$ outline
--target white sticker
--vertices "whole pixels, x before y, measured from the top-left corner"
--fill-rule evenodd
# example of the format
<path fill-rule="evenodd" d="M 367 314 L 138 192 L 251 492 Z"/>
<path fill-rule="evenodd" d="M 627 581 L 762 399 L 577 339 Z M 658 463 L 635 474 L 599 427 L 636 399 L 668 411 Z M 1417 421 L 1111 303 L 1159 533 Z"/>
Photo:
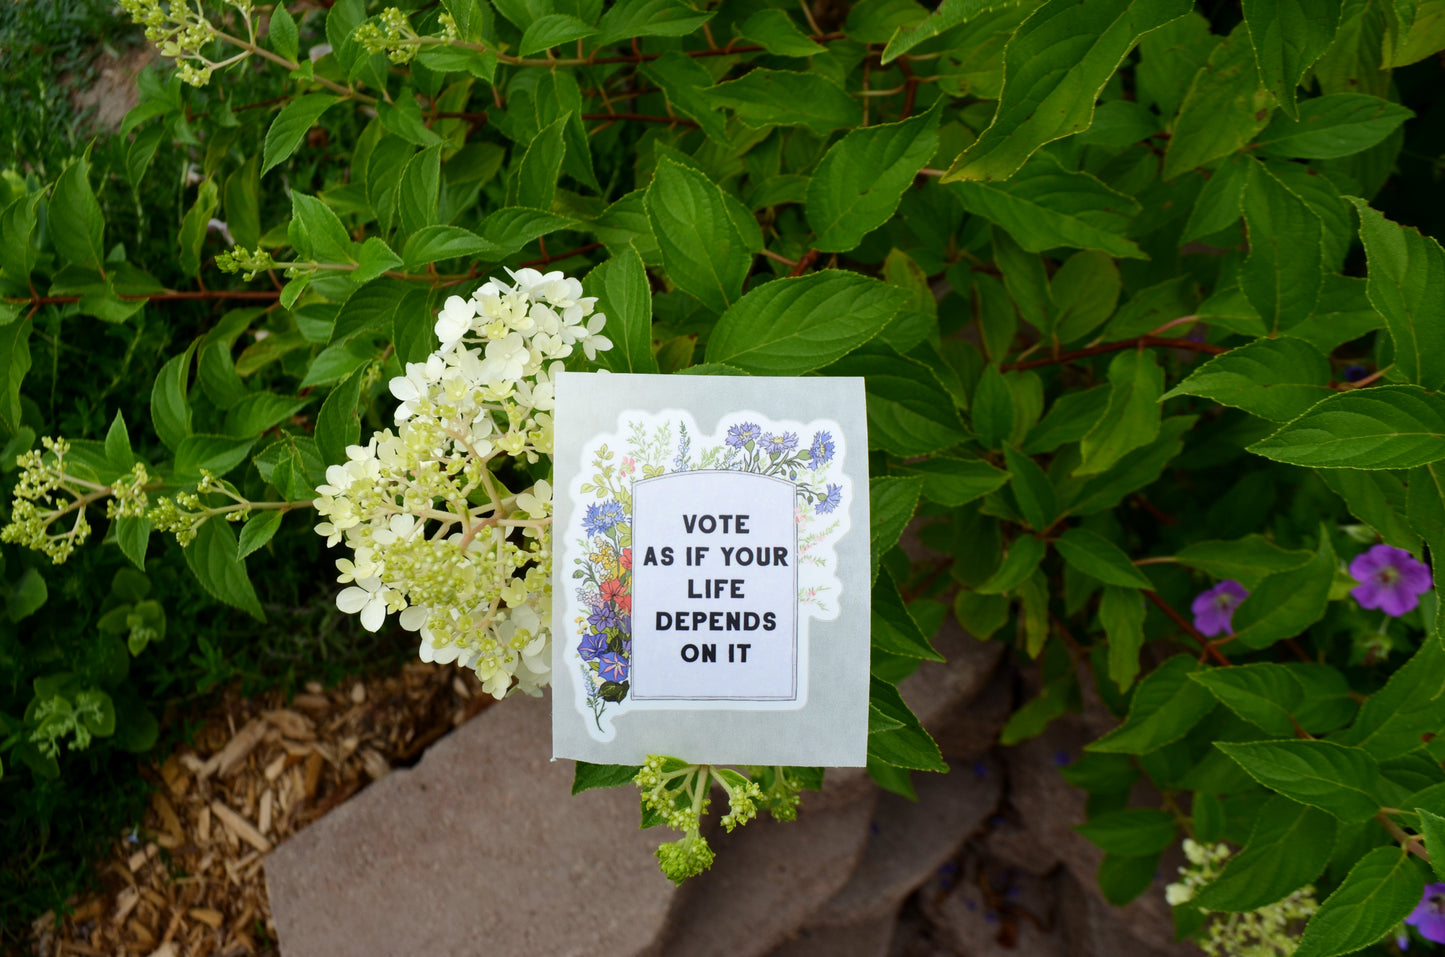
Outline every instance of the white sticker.
<path fill-rule="evenodd" d="M 557 387 L 554 566 L 554 753 L 596 763 L 639 763 L 648 753 L 669 754 L 702 763 L 862 765 L 866 759 L 869 630 L 866 435 L 860 379 L 790 379 L 562 374 Z M 799 417 L 798 410 L 829 413 Z"/>

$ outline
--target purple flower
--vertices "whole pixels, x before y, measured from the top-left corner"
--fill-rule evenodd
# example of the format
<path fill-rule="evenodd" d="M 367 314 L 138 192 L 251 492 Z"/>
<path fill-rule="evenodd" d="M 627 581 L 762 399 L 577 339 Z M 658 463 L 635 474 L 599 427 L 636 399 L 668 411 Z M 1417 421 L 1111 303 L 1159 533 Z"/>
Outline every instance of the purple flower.
<path fill-rule="evenodd" d="M 763 438 L 763 444 L 767 454 L 776 455 L 792 451 L 798 447 L 799 440 L 797 433 L 785 432 L 786 433 L 770 434 Z"/>
<path fill-rule="evenodd" d="M 1194 625 L 1203 634 L 1210 637 L 1232 632 L 1232 611 L 1250 594 L 1238 581 L 1225 580 L 1197 596 L 1191 606 L 1194 617 Z"/>
<path fill-rule="evenodd" d="M 1438 943 L 1445 943 L 1445 883 L 1432 883 L 1425 887 L 1421 902 L 1405 920 L 1406 924 L 1414 925 L 1423 938 Z"/>
<path fill-rule="evenodd" d="M 619 619 L 615 607 L 608 603 L 599 606 L 588 616 L 588 622 L 599 631 L 609 628 L 619 628 Z"/>
<path fill-rule="evenodd" d="M 601 654 L 597 660 L 601 676 L 607 681 L 620 682 L 627 680 L 628 674 L 628 660 L 621 655 L 616 653 Z"/>
<path fill-rule="evenodd" d="M 831 433 L 827 431 L 820 431 L 815 433 L 809 451 L 810 456 L 809 468 L 815 470 L 831 461 L 835 453 L 835 445 Z"/>
<path fill-rule="evenodd" d="M 841 502 L 841 485 L 829 483 L 826 490 L 826 495 L 816 503 L 815 510 L 816 514 L 827 514 L 833 512 Z"/>
<path fill-rule="evenodd" d="M 754 423 L 744 422 L 729 428 L 726 444 L 734 448 L 741 449 L 750 444 L 758 441 L 762 436 L 760 427 Z"/>
<path fill-rule="evenodd" d="M 1427 567 L 1413 558 L 1407 551 L 1384 544 L 1380 544 L 1355 557 L 1349 568 L 1350 574 L 1362 583 L 1350 592 L 1363 609 L 1382 609 L 1387 615 L 1399 617 L 1416 608 L 1419 602 L 1419 595 L 1429 590 L 1433 583 L 1431 573 Z"/>
<path fill-rule="evenodd" d="M 625 518 L 622 508 L 618 502 L 611 500 L 598 504 L 588 505 L 583 522 L 585 531 L 588 536 L 599 535 L 609 530 Z"/>
<path fill-rule="evenodd" d="M 584 635 L 578 649 L 580 656 L 585 660 L 593 660 L 606 653 L 608 649 L 608 635 L 597 633 L 589 633 Z"/>

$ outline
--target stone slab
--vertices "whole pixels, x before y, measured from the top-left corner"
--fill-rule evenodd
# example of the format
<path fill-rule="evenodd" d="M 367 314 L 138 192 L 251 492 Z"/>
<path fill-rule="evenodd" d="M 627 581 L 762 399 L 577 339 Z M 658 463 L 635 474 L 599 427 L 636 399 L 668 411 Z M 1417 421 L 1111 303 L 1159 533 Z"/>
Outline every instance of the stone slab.
<path fill-rule="evenodd" d="M 896 911 L 903 899 L 935 873 L 995 810 L 1001 796 L 1001 770 L 991 762 L 980 760 L 973 766 L 955 767 L 949 774 L 914 773 L 913 779 L 918 799 L 915 803 L 890 792 L 880 796 L 869 831 L 867 843 L 849 882 L 808 920 L 813 925 L 834 925 L 881 918 Z"/>
<path fill-rule="evenodd" d="M 660 831 L 640 831 L 637 790 L 623 787 L 571 796 L 572 762 L 550 762 L 550 701 L 522 697 L 492 706 L 429 749 L 415 768 L 390 774 L 274 850 L 265 861 L 269 895 L 283 957 L 475 957 L 595 955 L 626 957 L 654 947 L 677 891 L 659 871 L 654 854 Z"/>
<path fill-rule="evenodd" d="M 896 924 L 896 911 L 890 910 L 873 919 L 826 927 L 808 927 L 801 930 L 769 954 L 768 957 L 888 957 Z"/>

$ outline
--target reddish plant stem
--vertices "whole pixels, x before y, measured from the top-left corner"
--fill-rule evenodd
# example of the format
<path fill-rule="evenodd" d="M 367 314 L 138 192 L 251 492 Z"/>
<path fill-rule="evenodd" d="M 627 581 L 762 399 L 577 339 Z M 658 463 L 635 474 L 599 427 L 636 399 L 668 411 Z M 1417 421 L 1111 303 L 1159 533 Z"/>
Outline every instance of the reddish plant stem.
<path fill-rule="evenodd" d="M 1187 339 L 1150 336 L 1143 336 L 1132 339 L 1061 353 L 1055 356 L 1030 361 L 1002 364 L 1001 371 L 1020 371 L 1071 362 L 1080 359 L 1134 348 L 1151 347 L 1164 347 L 1217 355 L 1229 351 L 1223 347 L 1206 343 L 1195 342 Z"/>
<path fill-rule="evenodd" d="M 789 273 L 789 277 L 796 277 L 800 276 L 817 260 L 819 253 L 817 249 L 809 249 L 792 267 Z"/>
<path fill-rule="evenodd" d="M 1211 657 L 1222 666 L 1229 667 L 1232 663 L 1220 653 L 1213 643 L 1195 628 L 1190 622 L 1152 590 L 1143 590 L 1143 595 L 1159 608 L 1182 630 L 1197 642 L 1203 650 L 1206 657 Z"/>

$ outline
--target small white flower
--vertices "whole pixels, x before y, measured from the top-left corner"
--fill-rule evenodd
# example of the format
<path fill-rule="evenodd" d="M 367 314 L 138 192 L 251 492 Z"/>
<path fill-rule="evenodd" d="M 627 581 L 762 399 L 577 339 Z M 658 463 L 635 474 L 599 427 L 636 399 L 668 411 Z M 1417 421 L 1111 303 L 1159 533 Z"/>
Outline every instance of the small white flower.
<path fill-rule="evenodd" d="M 436 322 L 434 330 L 441 343 L 441 351 L 447 351 L 463 338 L 471 328 L 471 324 L 477 313 L 474 303 L 459 296 L 449 296 L 445 302 Z"/>
<path fill-rule="evenodd" d="M 387 595 L 380 578 L 371 577 L 357 580 L 355 585 L 342 590 L 337 597 L 337 605 L 340 610 L 349 614 L 359 613 L 362 626 L 370 632 L 377 632 L 385 621 L 387 609 Z"/>

